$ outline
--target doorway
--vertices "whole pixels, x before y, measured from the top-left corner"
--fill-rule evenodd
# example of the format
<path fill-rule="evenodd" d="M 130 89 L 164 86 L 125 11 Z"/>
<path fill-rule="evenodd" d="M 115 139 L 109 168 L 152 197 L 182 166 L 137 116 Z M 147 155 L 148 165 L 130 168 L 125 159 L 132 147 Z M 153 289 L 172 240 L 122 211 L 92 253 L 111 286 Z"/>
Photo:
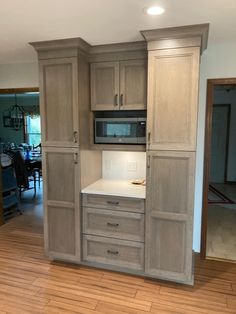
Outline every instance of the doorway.
<path fill-rule="evenodd" d="M 0 89 L 0 153 L 2 180 L 2 188 L 0 192 L 3 201 L 3 205 L 1 215 L 5 222 L 19 214 L 28 215 L 36 215 L 41 217 L 43 215 L 42 206 L 42 180 L 41 141 L 40 121 L 39 104 L 39 88 L 17 88 L 15 89 Z"/>
<path fill-rule="evenodd" d="M 201 253 L 201 258 L 206 258 L 236 261 L 236 166 L 236 77 L 229 79 L 209 79 L 207 85 L 207 100 L 206 117 L 205 140 L 204 173 L 203 207 L 202 218 Z"/>

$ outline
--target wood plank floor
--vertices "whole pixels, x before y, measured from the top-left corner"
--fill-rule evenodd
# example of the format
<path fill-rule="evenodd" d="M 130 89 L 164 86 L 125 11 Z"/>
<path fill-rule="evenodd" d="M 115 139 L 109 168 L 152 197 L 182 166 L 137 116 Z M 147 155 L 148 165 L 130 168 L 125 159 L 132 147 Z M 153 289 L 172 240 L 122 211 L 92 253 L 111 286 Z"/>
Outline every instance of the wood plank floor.
<path fill-rule="evenodd" d="M 58 313 L 67 314 L 71 313 L 92 314 L 145 314 L 149 313 L 158 314 L 183 313 L 200 314 L 198 313 L 213 314 L 236 313 L 236 264 L 231 264 L 214 261 L 200 261 L 197 257 L 195 271 L 195 287 L 190 287 L 157 281 L 148 280 L 143 278 L 115 273 L 113 272 L 59 263 L 52 263 L 48 261 L 43 252 L 42 217 L 33 215 L 24 215 L 16 218 L 0 228 L 0 314 L 7 313 L 21 314 L 28 313 Z"/>

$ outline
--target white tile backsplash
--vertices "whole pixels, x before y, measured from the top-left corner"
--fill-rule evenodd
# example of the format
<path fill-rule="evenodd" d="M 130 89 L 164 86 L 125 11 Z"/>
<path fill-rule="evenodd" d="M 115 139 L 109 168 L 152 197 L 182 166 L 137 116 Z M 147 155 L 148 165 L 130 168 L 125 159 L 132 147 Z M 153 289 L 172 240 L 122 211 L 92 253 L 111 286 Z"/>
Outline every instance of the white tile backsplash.
<path fill-rule="evenodd" d="M 119 180 L 143 179 L 147 178 L 146 177 L 146 152 L 127 152 L 103 151 L 103 155 L 102 162 L 103 162 L 102 167 L 103 179 Z"/>

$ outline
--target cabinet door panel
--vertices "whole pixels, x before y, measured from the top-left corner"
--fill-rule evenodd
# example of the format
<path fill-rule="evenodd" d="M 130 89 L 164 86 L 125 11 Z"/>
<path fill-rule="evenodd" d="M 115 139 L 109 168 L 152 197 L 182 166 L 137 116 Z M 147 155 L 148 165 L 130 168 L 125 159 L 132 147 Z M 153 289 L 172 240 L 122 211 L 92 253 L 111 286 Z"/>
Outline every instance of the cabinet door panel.
<path fill-rule="evenodd" d="M 74 255 L 76 250 L 75 245 L 75 212 L 74 208 L 70 208 L 56 207 L 48 206 L 48 239 L 49 251 L 58 253 Z"/>
<path fill-rule="evenodd" d="M 75 183 L 75 172 L 74 157 L 71 152 L 60 154 L 57 152 L 51 152 L 47 154 L 47 161 L 46 159 L 47 167 L 47 178 L 48 176 L 47 187 L 48 187 L 47 194 L 48 200 L 60 201 L 75 202 L 75 193 L 74 189 Z"/>
<path fill-rule="evenodd" d="M 45 232 L 45 244 L 46 250 L 50 257 L 54 258 L 58 258 L 76 261 L 80 261 L 80 202 L 79 169 L 78 150 L 74 148 L 43 147 L 43 165 L 44 187 L 44 206 L 45 210 L 44 214 Z"/>
<path fill-rule="evenodd" d="M 40 81 L 41 97 L 40 99 L 41 103 L 42 129 L 42 145 L 47 146 L 77 147 L 75 136 L 75 132 L 78 132 L 78 99 L 77 90 L 78 86 L 77 69 L 77 62 L 76 58 L 66 58 L 62 59 L 57 59 L 40 61 Z"/>
<path fill-rule="evenodd" d="M 98 63 L 92 63 L 91 66 L 91 110 L 95 111 L 104 110 L 119 110 L 119 62 L 100 62 Z"/>
<path fill-rule="evenodd" d="M 149 150 L 184 150 L 194 151 L 196 147 L 197 112 L 198 102 L 199 59 L 199 48 L 193 48 L 185 48 L 153 51 L 149 52 L 149 61 L 148 78 L 149 82 L 148 99 L 148 132 L 150 132 Z"/>
<path fill-rule="evenodd" d="M 195 153 L 189 152 L 164 152 L 150 152 L 148 156 L 150 160 L 147 176 L 146 224 L 146 272 L 151 275 L 166 279 L 188 283 L 192 283 L 192 245 L 194 193 L 194 175 Z"/>
<path fill-rule="evenodd" d="M 124 61 L 120 62 L 120 95 L 121 99 L 120 108 L 122 110 L 142 110 L 146 109 L 147 97 L 147 64 L 146 60 L 132 60 L 128 61 Z"/>

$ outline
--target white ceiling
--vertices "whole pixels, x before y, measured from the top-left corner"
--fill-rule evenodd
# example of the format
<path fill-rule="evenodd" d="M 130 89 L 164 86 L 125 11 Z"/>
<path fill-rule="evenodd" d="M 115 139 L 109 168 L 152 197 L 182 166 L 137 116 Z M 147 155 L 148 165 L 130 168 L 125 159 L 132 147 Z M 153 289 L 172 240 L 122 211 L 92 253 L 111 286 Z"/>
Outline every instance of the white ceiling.
<path fill-rule="evenodd" d="M 31 62 L 36 60 L 36 55 L 32 47 L 28 46 L 28 42 L 75 37 L 81 37 L 91 44 L 99 44 L 142 40 L 139 30 L 194 24 L 205 23 L 210 23 L 210 35 L 209 39 L 210 43 L 216 42 L 235 41 L 236 33 L 236 0 L 89 0 L 2 0 L 0 10 L 0 64 L 8 63 Z M 162 16 L 148 16 L 143 13 L 143 8 L 154 4 L 158 4 L 163 6 L 167 10 Z"/>

